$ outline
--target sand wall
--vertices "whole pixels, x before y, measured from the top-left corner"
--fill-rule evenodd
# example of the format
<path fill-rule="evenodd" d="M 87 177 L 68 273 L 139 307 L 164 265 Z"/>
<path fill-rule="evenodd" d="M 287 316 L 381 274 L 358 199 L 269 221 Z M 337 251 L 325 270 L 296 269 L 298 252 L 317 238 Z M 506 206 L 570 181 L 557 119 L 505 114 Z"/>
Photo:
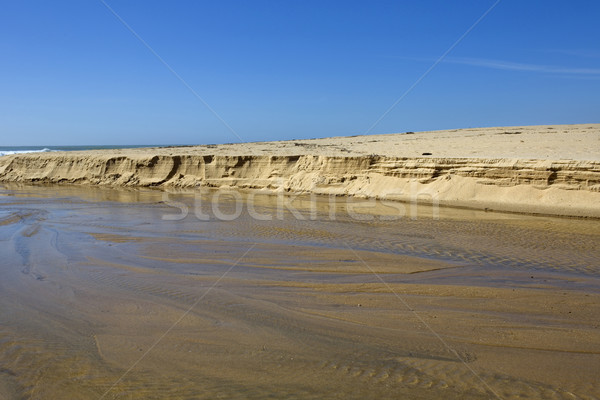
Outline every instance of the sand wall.
<path fill-rule="evenodd" d="M 155 155 L 151 152 L 123 155 L 111 155 L 105 151 L 24 154 L 0 157 L 0 182 L 58 183 L 131 186 L 189 188 L 200 186 L 237 188 L 368 197 L 405 201 L 438 202 L 445 205 L 504 211 L 592 217 L 600 217 L 600 161 L 556 161 L 513 159 L 456 158 L 360 156 L 294 155 L 271 156 L 265 155 L 199 155 L 195 154 Z"/>

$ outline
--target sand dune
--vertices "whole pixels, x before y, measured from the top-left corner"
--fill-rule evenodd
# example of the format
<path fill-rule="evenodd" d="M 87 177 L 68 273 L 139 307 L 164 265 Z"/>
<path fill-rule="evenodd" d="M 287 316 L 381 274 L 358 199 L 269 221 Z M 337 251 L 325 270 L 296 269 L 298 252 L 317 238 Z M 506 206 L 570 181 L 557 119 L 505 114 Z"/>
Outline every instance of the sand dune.
<path fill-rule="evenodd" d="M 153 186 L 169 188 L 222 187 L 379 198 L 389 200 L 431 202 L 442 205 L 519 212 L 591 217 L 600 217 L 600 124 L 488 128 L 346 137 L 308 140 L 98 151 L 40 153 L 5 156 L 0 158 L 0 181 L 28 183 L 65 183 L 130 186 Z"/>

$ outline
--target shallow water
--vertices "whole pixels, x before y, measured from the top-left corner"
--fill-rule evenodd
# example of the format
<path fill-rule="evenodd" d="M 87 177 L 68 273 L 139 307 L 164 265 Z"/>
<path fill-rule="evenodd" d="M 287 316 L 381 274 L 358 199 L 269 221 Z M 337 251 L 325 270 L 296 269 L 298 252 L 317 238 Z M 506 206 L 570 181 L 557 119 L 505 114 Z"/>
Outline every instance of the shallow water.
<path fill-rule="evenodd" d="M 296 198 L 295 206 L 278 213 L 278 197 L 254 196 L 254 211 L 272 220 L 259 221 L 248 215 L 248 196 L 240 195 L 243 212 L 230 222 L 215 218 L 214 210 L 234 216 L 236 204 L 225 195 L 215 209 L 210 196 L 155 191 L 67 187 L 10 187 L 0 189 L 0 399 L 78 398 L 82 399 L 319 398 L 598 398 L 600 393 L 597 376 L 600 365 L 600 222 L 443 209 L 436 220 L 431 209 L 419 207 L 416 218 L 390 219 L 390 207 L 372 203 L 361 221 L 349 216 L 346 203 L 339 203 L 332 221 L 330 199 Z M 184 203 L 190 211 L 186 218 L 176 220 Z M 200 213 L 212 217 L 207 221 L 198 220 Z"/>

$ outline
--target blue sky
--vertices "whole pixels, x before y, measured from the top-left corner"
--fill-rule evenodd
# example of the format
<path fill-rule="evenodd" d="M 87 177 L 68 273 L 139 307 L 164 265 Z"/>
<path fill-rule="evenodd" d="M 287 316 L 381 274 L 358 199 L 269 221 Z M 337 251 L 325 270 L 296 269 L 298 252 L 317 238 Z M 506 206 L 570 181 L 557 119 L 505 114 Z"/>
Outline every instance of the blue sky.
<path fill-rule="evenodd" d="M 600 122 L 600 1 L 500 1 L 382 120 L 372 125 L 494 4 L 496 0 L 418 1 L 124 1 L 120 0 L 32 1 L 4 2 L 0 18 L 0 146 L 17 145 L 165 144 L 196 144 L 303 138 L 490 126 Z M 107 5 L 139 35 L 139 39 L 108 9 Z"/>

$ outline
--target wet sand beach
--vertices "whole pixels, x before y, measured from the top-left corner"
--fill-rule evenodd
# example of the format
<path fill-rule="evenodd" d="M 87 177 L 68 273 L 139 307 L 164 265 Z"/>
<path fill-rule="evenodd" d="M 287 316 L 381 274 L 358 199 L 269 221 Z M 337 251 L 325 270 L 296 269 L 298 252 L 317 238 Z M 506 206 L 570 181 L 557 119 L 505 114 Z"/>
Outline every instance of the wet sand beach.
<path fill-rule="evenodd" d="M 4 186 L 0 192 L 0 399 L 47 399 L 51 398 L 106 399 L 295 398 L 299 399 L 498 398 L 590 399 L 599 397 L 600 343 L 600 224 L 597 220 L 541 217 L 441 208 L 438 220 L 430 207 L 420 206 L 415 217 L 391 218 L 396 210 L 369 202 L 364 218 L 350 217 L 347 204 L 364 200 L 339 200 L 333 220 L 328 198 L 294 198 L 299 216 L 288 209 L 278 214 L 277 196 L 253 196 L 253 210 L 271 219 L 259 220 L 249 215 L 245 196 L 241 214 L 230 220 L 214 218 L 215 208 L 225 215 L 236 215 L 236 203 L 226 196 L 212 209 L 210 192 L 205 192 L 198 210 L 198 193 L 173 192 L 167 196 L 160 190 L 62 186 Z M 182 204 L 189 206 L 188 216 L 180 218 Z M 197 216 L 212 213 L 207 222 Z"/>
<path fill-rule="evenodd" d="M 313 2 L 255 1 L 32 1 L 4 2 L 1 15 L 0 136 L 0 400 L 600 400 L 600 6 L 600 2 L 452 1 Z"/>

